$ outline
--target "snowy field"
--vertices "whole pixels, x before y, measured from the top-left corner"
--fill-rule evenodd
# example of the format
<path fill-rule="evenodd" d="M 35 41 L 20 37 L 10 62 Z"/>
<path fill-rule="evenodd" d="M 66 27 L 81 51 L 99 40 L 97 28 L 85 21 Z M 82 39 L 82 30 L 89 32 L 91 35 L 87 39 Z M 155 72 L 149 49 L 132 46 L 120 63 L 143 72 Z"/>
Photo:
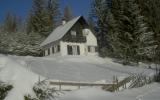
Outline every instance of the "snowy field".
<path fill-rule="evenodd" d="M 6 100 L 22 100 L 24 99 L 24 95 L 28 95 L 29 94 L 35 97 L 35 95 L 33 91 L 33 86 L 39 79 L 39 75 L 43 81 L 44 77 L 49 78 L 54 80 L 59 79 L 57 80 L 78 81 L 90 81 L 88 82 L 104 80 L 108 83 L 113 81 L 112 80 L 113 76 L 115 75 L 121 78 L 127 77 L 131 74 L 142 74 L 148 76 L 152 76 L 154 72 L 153 70 L 144 68 L 144 67 L 148 65 L 143 64 L 140 68 L 136 67 L 126 66 L 122 66 L 121 64 L 115 63 L 110 59 L 109 58 L 103 59 L 99 57 L 87 56 L 89 57 L 80 56 L 70 57 L 72 56 L 60 57 L 28 57 L 8 56 L 0 55 L 0 81 L 6 82 L 12 84 L 13 88 L 9 93 L 5 99 Z M 154 97 L 158 95 L 160 90 L 159 89 L 159 84 L 158 86 L 156 83 L 157 87 L 153 88 L 150 93 L 148 88 L 150 87 L 150 86 L 145 89 L 141 92 L 137 92 L 136 89 L 131 91 L 131 93 L 129 89 L 127 92 L 122 92 L 116 93 L 114 94 L 103 91 L 100 89 L 93 88 L 89 89 L 84 89 L 67 93 L 61 97 L 60 96 L 59 100 L 116 100 L 115 95 L 122 98 L 129 98 L 133 96 L 134 98 L 139 96 L 139 94 L 143 94 L 144 90 L 147 94 L 150 94 L 150 96 L 147 95 L 144 97 L 149 98 Z M 144 99 L 147 100 L 159 100 L 157 99 Z M 133 100 L 131 99 L 120 99 L 123 100 Z M 115 99 L 106 99 L 110 97 Z M 132 91 L 136 94 L 132 95 Z M 135 100 L 139 100 L 137 99 L 132 99 Z M 76 98 L 78 99 L 73 99 Z"/>
<path fill-rule="evenodd" d="M 130 66 L 124 66 L 120 64 L 113 62 L 112 59 L 107 58 L 105 59 L 99 58 L 101 57 L 89 56 L 67 56 L 63 57 L 49 57 L 37 58 L 29 57 L 21 58 L 17 58 L 18 61 L 21 62 L 25 61 L 27 64 L 25 67 L 38 74 L 46 77 L 47 78 L 55 80 L 72 81 L 87 81 L 91 82 L 100 81 L 105 81 L 108 83 L 112 82 L 113 80 L 113 76 L 116 76 L 120 78 L 123 78 L 133 74 L 140 74 L 149 76 L 153 75 L 154 71 L 153 70 L 141 67 L 141 68 Z M 143 66 L 145 66 L 144 63 Z"/>

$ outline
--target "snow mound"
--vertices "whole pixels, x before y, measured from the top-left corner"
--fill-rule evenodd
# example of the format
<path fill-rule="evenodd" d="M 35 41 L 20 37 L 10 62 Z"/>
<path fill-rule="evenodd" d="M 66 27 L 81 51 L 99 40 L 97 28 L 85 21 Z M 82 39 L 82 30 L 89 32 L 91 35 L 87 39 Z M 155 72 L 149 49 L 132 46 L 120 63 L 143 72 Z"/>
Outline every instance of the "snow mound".
<path fill-rule="evenodd" d="M 1 67 L 0 74 L 0 79 L 1 81 L 9 83 L 13 85 L 13 89 L 10 91 L 5 99 L 6 100 L 22 100 L 24 99 L 24 95 L 30 94 L 34 96 L 35 96 L 35 95 L 32 89 L 34 84 L 38 81 L 38 78 L 39 76 L 31 72 L 23 67 L 22 68 L 22 64 L 19 63 L 14 59 L 2 56 L 0 56 L 0 69 Z"/>

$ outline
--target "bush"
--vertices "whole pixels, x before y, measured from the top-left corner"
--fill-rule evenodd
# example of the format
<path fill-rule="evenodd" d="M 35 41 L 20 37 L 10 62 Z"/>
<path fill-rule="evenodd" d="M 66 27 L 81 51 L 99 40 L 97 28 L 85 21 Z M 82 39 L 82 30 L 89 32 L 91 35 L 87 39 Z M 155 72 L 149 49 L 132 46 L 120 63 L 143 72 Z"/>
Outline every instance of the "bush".
<path fill-rule="evenodd" d="M 9 91 L 14 87 L 11 85 L 7 84 L 3 82 L 0 82 L 0 100 L 3 100 L 6 96 L 8 94 L 8 90 Z"/>
<path fill-rule="evenodd" d="M 51 88 L 48 82 L 44 81 L 43 81 L 36 83 L 34 87 L 33 88 L 34 91 L 36 95 L 39 100 L 51 100 L 57 97 L 54 95 L 57 94 L 57 90 L 56 92 L 55 88 Z"/>

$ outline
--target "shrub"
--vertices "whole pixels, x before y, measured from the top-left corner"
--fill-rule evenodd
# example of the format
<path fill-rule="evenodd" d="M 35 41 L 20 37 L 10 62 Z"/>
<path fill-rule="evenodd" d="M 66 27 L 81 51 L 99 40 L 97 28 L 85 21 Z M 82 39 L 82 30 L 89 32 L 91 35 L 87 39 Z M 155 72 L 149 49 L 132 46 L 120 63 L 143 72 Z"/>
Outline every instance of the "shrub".
<path fill-rule="evenodd" d="M 11 85 L 7 84 L 3 82 L 0 82 L 0 100 L 3 100 L 6 96 L 8 94 L 8 90 L 9 91 L 14 87 Z"/>

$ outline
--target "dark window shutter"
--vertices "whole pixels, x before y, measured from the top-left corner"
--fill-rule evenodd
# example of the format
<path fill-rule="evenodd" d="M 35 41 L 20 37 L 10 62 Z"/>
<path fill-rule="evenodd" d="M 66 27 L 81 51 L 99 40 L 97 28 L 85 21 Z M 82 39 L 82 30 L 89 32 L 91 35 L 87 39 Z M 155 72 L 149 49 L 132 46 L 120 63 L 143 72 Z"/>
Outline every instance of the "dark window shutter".
<path fill-rule="evenodd" d="M 60 45 L 58 45 L 58 52 L 60 52 Z"/>
<path fill-rule="evenodd" d="M 95 47 L 95 52 L 98 52 L 98 47 Z"/>
<path fill-rule="evenodd" d="M 50 55 L 50 47 L 48 50 L 48 55 Z"/>
<path fill-rule="evenodd" d="M 52 51 L 53 55 L 55 52 L 54 51 L 54 47 L 52 47 Z"/>
<path fill-rule="evenodd" d="M 73 54 L 72 50 L 72 46 L 67 45 L 67 47 L 68 55 L 72 55 Z"/>
<path fill-rule="evenodd" d="M 78 55 L 80 55 L 80 47 L 78 45 L 77 48 Z"/>
<path fill-rule="evenodd" d="M 92 47 L 88 46 L 88 52 L 91 52 L 90 48 Z"/>

